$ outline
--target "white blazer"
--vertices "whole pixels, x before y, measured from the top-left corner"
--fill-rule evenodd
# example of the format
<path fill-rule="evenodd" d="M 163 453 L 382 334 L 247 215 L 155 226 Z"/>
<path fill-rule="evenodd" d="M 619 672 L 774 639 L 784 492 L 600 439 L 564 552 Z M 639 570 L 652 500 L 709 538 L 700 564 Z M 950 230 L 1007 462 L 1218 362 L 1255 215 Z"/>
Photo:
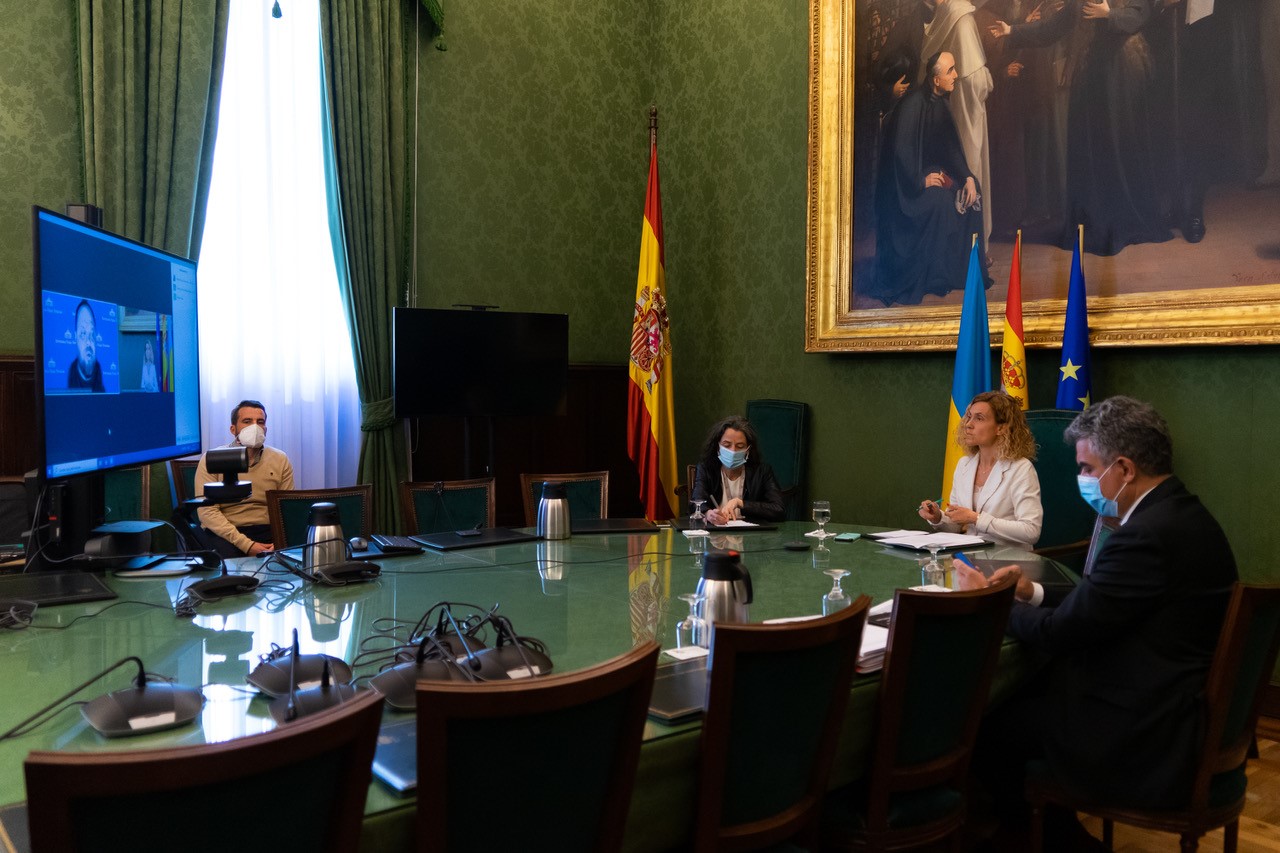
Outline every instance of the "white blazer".
<path fill-rule="evenodd" d="M 963 532 L 989 537 L 998 544 L 1032 548 L 1040 536 L 1043 516 L 1040 485 L 1033 464 L 1027 458 L 998 460 L 982 488 L 974 495 L 974 484 L 978 461 L 978 454 L 961 458 L 955 469 L 949 503 L 974 510 L 978 515 L 976 523 L 964 526 Z M 943 521 L 933 527 L 961 533 L 961 525 Z"/>

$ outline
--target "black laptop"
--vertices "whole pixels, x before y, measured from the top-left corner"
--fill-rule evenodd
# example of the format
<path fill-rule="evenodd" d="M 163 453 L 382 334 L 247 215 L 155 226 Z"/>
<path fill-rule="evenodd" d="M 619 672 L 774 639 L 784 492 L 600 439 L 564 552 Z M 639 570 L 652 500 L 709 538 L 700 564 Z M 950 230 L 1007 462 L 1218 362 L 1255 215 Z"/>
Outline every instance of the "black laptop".
<path fill-rule="evenodd" d="M 449 531 L 425 535 L 421 534 L 410 537 L 415 541 L 434 550 L 445 551 L 539 540 L 535 534 L 523 533 L 507 528 L 487 528 L 477 530 Z"/>
<path fill-rule="evenodd" d="M 698 719 L 704 714 L 708 676 L 705 657 L 680 661 L 658 667 L 647 715 L 657 721 L 672 725 Z"/>

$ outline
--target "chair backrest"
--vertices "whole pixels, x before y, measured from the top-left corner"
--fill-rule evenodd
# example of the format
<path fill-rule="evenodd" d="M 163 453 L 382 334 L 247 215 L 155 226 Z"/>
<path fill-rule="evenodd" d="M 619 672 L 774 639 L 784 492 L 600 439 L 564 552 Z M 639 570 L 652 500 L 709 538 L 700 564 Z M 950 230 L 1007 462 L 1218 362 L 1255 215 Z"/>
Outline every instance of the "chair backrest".
<path fill-rule="evenodd" d="M 162 749 L 119 751 L 31 752 L 24 763 L 32 851 L 181 850 L 196 853 L 233 850 L 251 853 L 285 850 L 346 851 L 358 848 L 374 750 L 382 713 L 382 698 L 370 690 L 343 704 L 265 733 L 217 743 Z"/>
<path fill-rule="evenodd" d="M 867 832 L 869 836 L 888 831 L 890 797 L 898 792 L 920 790 L 948 783 L 958 791 L 963 784 L 981 717 L 985 710 L 1014 593 L 1014 578 L 1008 578 L 997 586 L 971 591 L 944 594 L 907 590 L 896 591 L 878 704 L 876 737 L 868 783 Z"/>
<path fill-rule="evenodd" d="M 195 496 L 195 475 L 201 458 L 199 454 L 167 461 L 166 466 L 168 474 L 171 501 L 175 510 L 184 501 L 191 499 Z"/>
<path fill-rule="evenodd" d="M 466 480 L 440 481 L 400 482 L 399 487 L 402 515 L 411 534 L 428 534 L 446 531 L 481 527 L 490 528 L 495 526 L 495 502 L 494 477 Z"/>
<path fill-rule="evenodd" d="M 418 681 L 416 690 L 418 762 L 417 833 L 419 850 L 528 849 L 534 837 L 541 847 L 570 851 L 615 850 L 621 846 L 659 649 L 648 642 L 613 660 L 569 674 L 486 683 Z M 571 743 L 591 744 L 591 749 L 569 749 Z"/>
<path fill-rule="evenodd" d="M 607 518 L 609 471 L 596 471 L 592 472 L 553 474 L 536 474 L 522 473 L 520 477 L 526 526 L 532 527 L 536 524 L 537 507 L 542 494 L 542 484 L 546 481 L 557 481 L 565 484 L 571 519 L 590 519 Z"/>
<path fill-rule="evenodd" d="M 697 464 L 686 465 L 686 479 L 675 487 L 674 491 L 677 497 L 683 502 L 683 506 L 675 508 L 677 515 L 692 514 L 692 508 L 690 503 L 692 496 L 692 492 L 696 478 Z"/>
<path fill-rule="evenodd" d="M 767 461 L 773 469 L 780 487 L 786 495 L 787 518 L 793 520 L 803 517 L 804 492 L 803 484 L 807 475 L 808 443 L 807 431 L 808 407 L 804 402 L 769 399 L 747 401 L 745 415 L 757 432 Z"/>
<path fill-rule="evenodd" d="M 1243 774 L 1243 766 L 1256 728 L 1262 691 L 1272 672 L 1280 645 L 1280 585 L 1248 585 L 1239 583 L 1234 586 L 1206 683 L 1205 700 L 1207 708 L 1206 735 L 1193 788 L 1191 807 L 1200 810 L 1208 806 L 1216 775 L 1232 772 Z"/>
<path fill-rule="evenodd" d="M 825 794 L 870 598 L 862 595 L 850 607 L 824 619 L 786 624 L 743 624 L 715 623 L 708 666 L 710 671 L 706 713 L 701 737 L 694 845 L 696 850 L 769 845 L 795 835 L 810 825 Z"/>
<path fill-rule="evenodd" d="M 305 544 L 310 510 L 313 503 L 325 501 L 334 503 L 337 507 L 343 534 L 348 537 L 359 535 L 366 537 L 370 534 L 372 491 L 371 483 L 346 487 L 300 490 L 267 490 L 266 498 L 274 548 L 283 548 Z"/>
<path fill-rule="evenodd" d="M 1081 552 L 1094 524 L 1095 513 L 1079 496 L 1076 477 L 1078 469 L 1075 459 L 1075 448 L 1064 444 L 1063 432 L 1079 413 L 1068 410 L 1049 409 L 1028 411 L 1025 416 L 1035 441 L 1037 454 L 1033 463 L 1040 483 L 1043 521 L 1040 537 L 1036 544 L 1037 551 L 1079 543 Z"/>
<path fill-rule="evenodd" d="M 103 479 L 103 490 L 105 507 L 104 522 L 145 519 L 150 519 L 150 496 L 151 470 L 149 465 L 137 467 L 118 469 L 106 472 Z"/>
<path fill-rule="evenodd" d="M 1120 527 L 1119 518 L 1097 515 L 1092 535 L 1090 539 L 1083 566 L 1083 574 L 1090 574 L 1099 553 L 1112 533 Z"/>

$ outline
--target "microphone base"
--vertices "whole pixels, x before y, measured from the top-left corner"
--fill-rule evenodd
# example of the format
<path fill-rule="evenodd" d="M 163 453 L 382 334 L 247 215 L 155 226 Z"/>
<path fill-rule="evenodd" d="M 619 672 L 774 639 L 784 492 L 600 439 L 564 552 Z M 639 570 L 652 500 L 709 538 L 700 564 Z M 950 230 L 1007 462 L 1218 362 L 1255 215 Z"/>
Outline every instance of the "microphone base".
<path fill-rule="evenodd" d="M 348 684 L 331 683 L 329 687 L 315 687 L 297 691 L 292 702 L 295 712 L 292 719 L 296 720 L 338 705 L 356 696 L 356 688 Z M 269 706 L 270 714 L 278 726 L 289 721 L 290 696 L 285 695 L 272 700 Z"/>

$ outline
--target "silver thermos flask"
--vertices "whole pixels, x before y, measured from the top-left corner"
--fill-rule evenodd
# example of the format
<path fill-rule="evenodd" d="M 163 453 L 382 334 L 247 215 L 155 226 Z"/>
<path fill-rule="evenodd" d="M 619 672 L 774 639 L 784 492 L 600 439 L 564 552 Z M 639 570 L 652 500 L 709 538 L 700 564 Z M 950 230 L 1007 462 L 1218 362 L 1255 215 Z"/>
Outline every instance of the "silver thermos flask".
<path fill-rule="evenodd" d="M 331 502 L 317 502 L 311 506 L 308 521 L 307 546 L 304 550 L 304 569 L 309 570 L 346 561 L 347 556 L 346 547 L 337 506 Z"/>
<path fill-rule="evenodd" d="M 543 485 L 543 489 L 537 512 L 536 534 L 544 540 L 557 540 L 570 538 L 571 532 L 570 514 L 564 482 L 546 481 Z"/>
<path fill-rule="evenodd" d="M 723 551 L 709 551 L 705 556 L 702 576 L 697 584 L 697 593 L 703 597 L 700 614 L 709 631 L 715 622 L 731 622 L 744 623 L 749 621 L 749 606 L 754 598 L 750 574 L 742 564 L 739 551 Z"/>

